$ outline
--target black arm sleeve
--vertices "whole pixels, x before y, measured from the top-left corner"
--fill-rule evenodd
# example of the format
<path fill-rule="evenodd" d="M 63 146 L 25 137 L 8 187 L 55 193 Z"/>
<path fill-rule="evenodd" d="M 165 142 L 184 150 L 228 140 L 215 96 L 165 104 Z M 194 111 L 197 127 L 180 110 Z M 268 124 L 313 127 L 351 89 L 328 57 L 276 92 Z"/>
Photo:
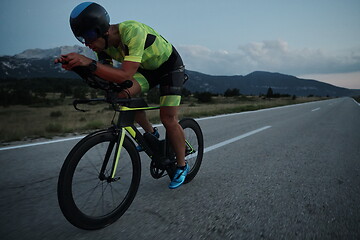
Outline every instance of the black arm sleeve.
<path fill-rule="evenodd" d="M 113 65 L 113 61 L 112 59 L 108 54 L 103 51 L 97 54 L 98 56 L 98 61 L 103 64 L 109 65 Z"/>

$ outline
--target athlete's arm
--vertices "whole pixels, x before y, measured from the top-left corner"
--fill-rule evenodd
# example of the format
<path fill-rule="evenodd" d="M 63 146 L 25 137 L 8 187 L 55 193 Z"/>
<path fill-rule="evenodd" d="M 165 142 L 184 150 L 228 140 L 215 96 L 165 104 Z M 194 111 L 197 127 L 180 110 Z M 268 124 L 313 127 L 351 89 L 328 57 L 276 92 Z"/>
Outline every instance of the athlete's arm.
<path fill-rule="evenodd" d="M 122 64 L 121 68 L 116 68 L 106 65 L 99 63 L 97 63 L 97 68 L 95 72 L 93 73 L 95 74 L 99 77 L 108 81 L 121 83 L 122 82 L 126 80 L 131 80 L 138 69 L 140 65 L 140 63 L 128 61 L 124 61 Z"/>
<path fill-rule="evenodd" d="M 121 83 L 126 80 L 132 80 L 133 76 L 137 71 L 140 65 L 138 62 L 124 61 L 121 68 L 116 68 L 97 62 L 97 68 L 94 74 L 103 79 L 108 81 Z M 67 62 L 62 67 L 67 70 L 70 70 L 75 67 L 80 66 L 89 66 L 93 60 L 82 55 L 75 53 L 71 53 L 69 54 L 60 56 Z"/>

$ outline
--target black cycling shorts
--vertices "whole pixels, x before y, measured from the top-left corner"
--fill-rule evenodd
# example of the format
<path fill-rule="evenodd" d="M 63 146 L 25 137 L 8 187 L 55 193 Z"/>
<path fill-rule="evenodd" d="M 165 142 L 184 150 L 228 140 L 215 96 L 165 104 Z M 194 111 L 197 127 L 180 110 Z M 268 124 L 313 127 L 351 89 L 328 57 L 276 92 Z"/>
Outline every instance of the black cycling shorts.
<path fill-rule="evenodd" d="M 173 46 L 173 50 L 168 60 L 161 65 L 158 69 L 152 70 L 147 70 L 139 68 L 138 71 L 134 76 L 135 80 L 139 82 L 142 92 L 145 92 L 153 88 L 158 85 L 160 85 L 160 106 L 177 106 L 180 104 L 181 96 L 182 89 L 185 76 L 185 71 L 182 59 L 174 47 Z"/>

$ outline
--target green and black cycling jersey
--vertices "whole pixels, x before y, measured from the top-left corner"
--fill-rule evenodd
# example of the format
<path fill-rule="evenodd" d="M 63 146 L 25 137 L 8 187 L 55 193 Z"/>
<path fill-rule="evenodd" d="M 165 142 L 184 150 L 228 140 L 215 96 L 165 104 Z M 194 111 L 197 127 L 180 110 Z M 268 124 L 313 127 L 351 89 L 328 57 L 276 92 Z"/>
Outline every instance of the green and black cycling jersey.
<path fill-rule="evenodd" d="M 119 62 L 128 61 L 136 62 L 140 63 L 140 68 L 148 70 L 154 70 L 158 68 L 168 59 L 172 52 L 172 45 L 154 30 L 150 27 L 144 24 L 134 21 L 126 21 L 119 24 L 119 31 L 121 40 L 121 44 L 117 48 L 111 47 L 105 50 L 108 55 Z"/>
<path fill-rule="evenodd" d="M 118 24 L 121 42 L 118 47 L 110 47 L 104 51 L 111 58 L 120 62 L 128 61 L 141 63 L 137 73 L 134 75 L 134 79 L 138 81 L 141 87 L 142 92 L 146 92 L 150 89 L 157 85 L 160 85 L 160 106 L 177 106 L 180 104 L 182 87 L 184 78 L 184 68 L 182 60 L 180 56 L 172 45 L 152 28 L 142 23 L 135 21 L 126 21 Z"/>

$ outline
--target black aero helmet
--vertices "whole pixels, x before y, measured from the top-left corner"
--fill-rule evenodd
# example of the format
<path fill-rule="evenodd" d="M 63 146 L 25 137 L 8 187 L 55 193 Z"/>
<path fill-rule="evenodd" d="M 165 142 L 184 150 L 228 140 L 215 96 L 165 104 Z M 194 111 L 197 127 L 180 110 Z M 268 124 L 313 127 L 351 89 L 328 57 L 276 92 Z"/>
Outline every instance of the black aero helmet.
<path fill-rule="evenodd" d="M 71 28 L 75 36 L 79 41 L 83 43 L 88 42 L 95 40 L 99 37 L 102 37 L 108 31 L 109 27 L 110 18 L 106 10 L 100 5 L 96 3 L 92 2 L 84 2 L 75 7 L 71 13 L 70 18 L 70 22 Z"/>

